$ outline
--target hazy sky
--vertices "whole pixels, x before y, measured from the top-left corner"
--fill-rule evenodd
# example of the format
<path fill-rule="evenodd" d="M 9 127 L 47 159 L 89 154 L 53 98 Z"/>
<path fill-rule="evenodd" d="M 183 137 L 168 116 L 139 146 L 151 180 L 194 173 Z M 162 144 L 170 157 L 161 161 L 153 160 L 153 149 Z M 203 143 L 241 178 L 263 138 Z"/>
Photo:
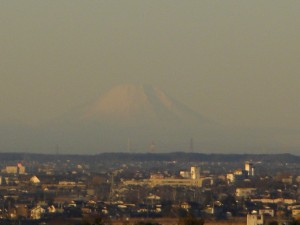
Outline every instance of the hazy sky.
<path fill-rule="evenodd" d="M 300 79 L 300 1 L 288 0 L 243 1 L 181 0 L 158 1 L 136 0 L 116 1 L 112 0 L 100 1 L 63 0 L 45 1 L 1 0 L 0 5 L 0 25 L 1 29 L 0 42 L 0 122 L 18 121 L 30 124 L 39 123 L 57 116 L 77 106 L 93 100 L 107 90 L 120 83 L 146 83 L 158 86 L 164 90 L 171 96 L 211 119 L 228 126 L 300 128 L 300 103 L 299 99 Z"/>

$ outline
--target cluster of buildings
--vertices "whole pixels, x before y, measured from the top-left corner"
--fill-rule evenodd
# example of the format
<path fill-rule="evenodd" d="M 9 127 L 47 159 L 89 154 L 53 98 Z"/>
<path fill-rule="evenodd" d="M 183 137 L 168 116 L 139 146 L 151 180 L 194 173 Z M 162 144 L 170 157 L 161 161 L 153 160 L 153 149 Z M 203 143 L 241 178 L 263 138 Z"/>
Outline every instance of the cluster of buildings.
<path fill-rule="evenodd" d="M 46 222 L 56 218 L 82 218 L 94 216 L 100 216 L 112 219 L 145 217 L 149 218 L 176 217 L 192 214 L 197 217 L 208 219 L 222 219 L 243 218 L 248 225 L 263 225 L 266 221 L 279 220 L 284 222 L 291 218 L 300 219 L 300 176 L 297 165 L 272 165 L 272 172 L 265 169 L 271 165 L 249 161 L 243 163 L 197 162 L 170 162 L 166 161 L 156 162 L 151 161 L 131 162 L 120 160 L 111 162 L 105 161 L 84 161 L 77 160 L 71 159 L 51 160 L 42 162 L 34 161 L 11 162 L 3 164 L 0 176 L 0 220 L 17 220 Z M 236 166 L 243 166 L 243 170 Z"/>
<path fill-rule="evenodd" d="M 191 166 L 190 171 L 180 171 L 180 172 L 179 176 L 167 177 L 160 173 L 151 174 L 149 179 L 135 180 L 125 180 L 124 179 L 123 184 L 127 186 L 130 185 L 147 185 L 152 187 L 159 186 L 173 186 L 202 187 L 203 181 L 209 180 L 210 182 L 214 182 L 213 181 L 212 177 L 202 176 L 200 176 L 200 167 L 195 166 Z"/>
<path fill-rule="evenodd" d="M 188 191 L 199 194 L 197 191 L 201 190 L 200 196 L 210 194 L 208 205 L 201 205 L 202 209 L 199 215 L 204 213 L 227 218 L 234 216 L 248 215 L 249 224 L 260 224 L 264 216 L 275 218 L 279 217 L 300 219 L 300 177 L 298 174 L 290 175 L 280 175 L 276 176 L 256 175 L 254 162 L 246 161 L 243 169 L 236 169 L 225 174 L 214 174 L 208 173 L 201 175 L 199 166 L 192 166 L 189 171 L 180 171 L 178 176 L 167 176 L 162 173 L 151 174 L 149 179 L 139 179 L 123 180 L 123 184 L 128 187 L 137 186 L 147 186 L 153 188 L 168 186 Z M 197 198 L 190 196 L 186 197 L 189 201 L 185 201 L 178 206 L 188 212 L 197 211 L 193 206 L 195 202 L 203 202 L 203 198 Z M 227 205 L 226 198 L 231 198 L 231 206 Z M 253 223 L 255 217 L 257 221 Z"/>
<path fill-rule="evenodd" d="M 227 181 L 232 183 L 236 181 L 237 180 L 243 180 L 249 177 L 254 177 L 255 173 L 255 168 L 253 163 L 248 161 L 246 162 L 245 163 L 245 168 L 243 169 L 238 169 L 233 172 L 227 174 L 226 177 Z"/>

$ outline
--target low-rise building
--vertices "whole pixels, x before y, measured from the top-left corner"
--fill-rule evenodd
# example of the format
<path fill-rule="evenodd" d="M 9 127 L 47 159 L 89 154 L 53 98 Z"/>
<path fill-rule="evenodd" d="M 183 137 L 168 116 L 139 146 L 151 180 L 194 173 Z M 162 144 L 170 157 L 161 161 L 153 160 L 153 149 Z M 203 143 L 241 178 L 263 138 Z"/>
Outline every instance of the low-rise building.
<path fill-rule="evenodd" d="M 247 217 L 247 225 L 263 225 L 264 223 L 264 217 L 263 215 L 253 214 L 248 214 Z"/>
<path fill-rule="evenodd" d="M 240 197 L 247 198 L 255 194 L 256 190 L 256 188 L 236 188 L 236 193 L 235 193 L 237 197 Z"/>

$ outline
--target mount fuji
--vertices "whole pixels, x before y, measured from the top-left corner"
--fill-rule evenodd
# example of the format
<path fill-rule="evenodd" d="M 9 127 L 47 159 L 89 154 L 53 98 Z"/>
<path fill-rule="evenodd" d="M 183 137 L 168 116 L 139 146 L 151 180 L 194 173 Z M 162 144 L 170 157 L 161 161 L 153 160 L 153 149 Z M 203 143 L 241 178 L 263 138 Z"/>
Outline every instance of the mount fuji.
<path fill-rule="evenodd" d="M 212 122 L 204 118 L 198 113 L 194 112 L 184 105 L 171 98 L 159 88 L 147 85 L 136 85 L 128 84 L 126 85 L 120 85 L 113 88 L 107 92 L 90 105 L 86 107 L 81 118 L 81 120 L 98 122 L 105 121 L 113 124 L 122 125 L 146 125 L 144 124 L 153 125 L 165 125 L 170 126 L 182 124 L 183 125 L 191 125 L 197 123 L 202 126 L 208 127 L 212 125 Z"/>
<path fill-rule="evenodd" d="M 207 147 L 211 144 L 216 145 L 216 138 L 222 139 L 220 131 L 223 127 L 195 112 L 183 104 L 175 100 L 159 88 L 148 85 L 122 84 L 112 88 L 94 101 L 77 110 L 71 112 L 52 124 L 56 124 L 53 129 L 63 133 L 56 138 L 66 138 L 60 141 L 70 140 L 69 144 L 77 142 L 77 146 L 89 146 L 96 151 L 140 151 L 144 152 L 150 149 L 160 151 L 185 151 L 191 148 L 191 139 L 198 140 Z"/>
<path fill-rule="evenodd" d="M 263 139 L 257 132 L 242 130 L 237 130 L 226 128 L 216 122 L 210 120 L 169 96 L 159 88 L 148 85 L 125 84 L 114 87 L 99 97 L 91 103 L 73 110 L 48 123 L 33 128 L 21 127 L 14 127 L 11 131 L 0 129 L 1 136 L 0 141 L 5 144 L 5 152 L 12 146 L 19 149 L 25 148 L 34 152 L 55 152 L 55 146 L 59 145 L 62 153 L 82 153 L 119 152 L 170 152 L 174 151 L 217 152 L 243 152 L 261 148 L 261 146 L 274 147 L 278 144 L 265 135 Z"/>

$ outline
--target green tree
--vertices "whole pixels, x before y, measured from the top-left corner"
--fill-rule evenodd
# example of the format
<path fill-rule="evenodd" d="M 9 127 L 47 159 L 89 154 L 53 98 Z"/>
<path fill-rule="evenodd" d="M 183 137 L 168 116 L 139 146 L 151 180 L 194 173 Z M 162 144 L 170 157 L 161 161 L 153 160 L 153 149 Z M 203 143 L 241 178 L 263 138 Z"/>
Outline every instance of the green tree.
<path fill-rule="evenodd" d="M 85 220 L 81 221 L 80 225 L 111 225 L 111 221 L 108 219 L 107 219 L 100 217 L 96 217 L 96 218 L 88 220 Z"/>
<path fill-rule="evenodd" d="M 136 225 L 161 225 L 159 223 L 148 221 L 140 221 L 136 223 L 134 224 Z"/>
<path fill-rule="evenodd" d="M 288 223 L 290 224 L 288 225 L 300 225 L 300 220 L 298 219 L 299 220 L 294 219 Z"/>
<path fill-rule="evenodd" d="M 267 224 L 270 225 L 278 225 L 278 222 L 276 221 L 271 221 Z"/>
<path fill-rule="evenodd" d="M 85 220 L 83 221 L 81 221 L 80 225 L 91 225 L 91 223 Z"/>
<path fill-rule="evenodd" d="M 178 222 L 178 225 L 204 225 L 205 221 L 202 219 L 201 218 L 199 219 L 191 215 L 188 215 L 190 216 L 180 218 Z"/>

